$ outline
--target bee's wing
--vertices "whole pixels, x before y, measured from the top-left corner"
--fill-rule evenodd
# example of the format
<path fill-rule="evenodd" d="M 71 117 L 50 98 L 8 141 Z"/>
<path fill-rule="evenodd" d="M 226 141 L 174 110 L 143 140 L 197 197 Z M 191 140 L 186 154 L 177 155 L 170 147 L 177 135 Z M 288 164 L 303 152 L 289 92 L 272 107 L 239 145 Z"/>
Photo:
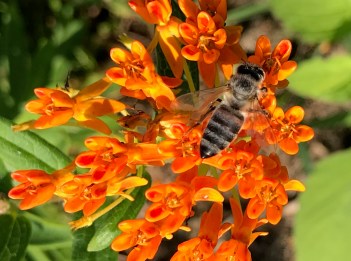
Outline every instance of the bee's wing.
<path fill-rule="evenodd" d="M 226 93 L 231 90 L 228 84 L 220 87 L 211 89 L 201 90 L 194 93 L 188 93 L 180 96 L 172 102 L 170 107 L 172 111 L 182 113 L 187 113 L 191 114 L 191 118 L 194 119 L 201 117 L 201 115 L 205 114 L 214 103 L 215 101 Z"/>
<path fill-rule="evenodd" d="M 217 88 L 201 90 L 193 93 L 188 93 L 180 96 L 175 100 L 171 104 L 171 110 L 178 113 L 184 113 L 190 115 L 190 122 L 197 122 L 203 120 L 204 116 L 210 111 L 211 106 L 215 106 L 216 101 L 226 93 L 232 91 L 228 84 Z"/>

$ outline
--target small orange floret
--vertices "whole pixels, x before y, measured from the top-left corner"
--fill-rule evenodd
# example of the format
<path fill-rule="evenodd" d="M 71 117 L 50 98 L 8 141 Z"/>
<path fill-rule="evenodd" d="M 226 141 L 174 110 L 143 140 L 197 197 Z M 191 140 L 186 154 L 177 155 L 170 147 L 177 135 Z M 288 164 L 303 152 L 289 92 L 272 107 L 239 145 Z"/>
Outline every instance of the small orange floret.
<path fill-rule="evenodd" d="M 216 74 L 217 63 L 219 64 L 227 80 L 232 74 L 233 64 L 239 61 L 241 57 L 241 53 L 236 51 L 240 49 L 237 45 L 242 29 L 241 27 L 218 27 L 210 14 L 204 11 L 197 13 L 196 22 L 188 21 L 179 25 L 179 32 L 185 44 L 181 52 L 184 57 L 189 60 L 198 62 L 199 71 L 206 84 L 210 87 L 213 87 Z"/>
<path fill-rule="evenodd" d="M 178 245 L 178 251 L 174 255 L 170 261 L 195 260 L 206 260 L 212 256 L 215 247 L 217 243 L 222 222 L 223 214 L 223 209 L 222 205 L 218 203 L 214 203 L 211 208 L 209 212 L 205 212 L 202 216 L 201 220 L 200 229 L 197 237 L 184 242 Z"/>
<path fill-rule="evenodd" d="M 274 110 L 272 118 L 272 124 L 274 135 L 274 140 L 271 141 L 271 143 L 277 143 L 282 150 L 288 154 L 293 155 L 297 153 L 299 149 L 298 147 L 298 143 L 308 141 L 312 139 L 314 135 L 314 131 L 311 127 L 304 125 L 298 125 L 303 119 L 304 115 L 304 111 L 302 107 L 298 106 L 294 106 L 285 112 L 279 106 Z"/>
<path fill-rule="evenodd" d="M 255 54 L 249 57 L 248 60 L 249 61 L 256 64 L 261 66 L 265 70 L 266 76 L 263 84 L 268 87 L 285 87 L 289 84 L 286 78 L 296 70 L 297 64 L 295 61 L 288 60 L 291 53 L 292 47 L 292 43 L 288 40 L 283 40 L 279 42 L 272 52 L 271 49 L 271 45 L 270 41 L 268 37 L 263 35 L 259 37 L 256 43 Z"/>
<path fill-rule="evenodd" d="M 104 122 L 97 118 L 98 117 L 119 112 L 127 108 L 124 104 L 118 101 L 101 97 L 99 95 L 107 89 L 111 83 L 105 79 L 101 79 L 79 91 L 60 89 L 36 88 L 34 91 L 38 99 L 31 101 L 26 104 L 26 110 L 33 113 L 42 115 L 37 120 L 13 126 L 13 130 L 24 130 L 29 128 L 40 129 L 44 129 L 66 124 L 72 117 L 76 120 L 78 124 L 101 132 L 107 134 L 111 132 L 109 128 Z"/>
<path fill-rule="evenodd" d="M 111 248 L 115 251 L 122 251 L 130 248 L 136 246 L 128 255 L 128 260 L 137 260 L 142 261 L 148 259 L 152 259 L 155 255 L 161 242 L 162 236 L 161 238 L 160 233 L 156 225 L 143 219 L 139 219 L 135 220 L 126 220 L 119 223 L 118 228 L 123 232 L 112 241 Z"/>
<path fill-rule="evenodd" d="M 159 76 L 152 61 L 151 57 L 143 45 L 137 41 L 133 41 L 131 45 L 131 50 L 129 51 L 119 48 L 113 48 L 110 52 L 111 58 L 117 65 L 117 67 L 110 68 L 106 73 L 107 77 L 113 82 L 122 86 L 121 93 L 124 95 L 133 97 L 139 99 L 152 98 L 155 102 L 157 107 L 161 108 L 169 106 L 171 101 L 175 99 L 175 96 L 170 88 L 178 86 L 181 82 L 181 80 L 164 77 Z"/>
<path fill-rule="evenodd" d="M 13 179 L 21 183 L 9 191 L 9 197 L 13 199 L 20 199 L 22 200 L 19 206 L 20 210 L 26 210 L 35 207 L 44 203 L 51 199 L 54 193 L 56 188 L 53 182 L 52 176 L 41 170 L 19 170 L 12 173 L 11 176 Z"/>

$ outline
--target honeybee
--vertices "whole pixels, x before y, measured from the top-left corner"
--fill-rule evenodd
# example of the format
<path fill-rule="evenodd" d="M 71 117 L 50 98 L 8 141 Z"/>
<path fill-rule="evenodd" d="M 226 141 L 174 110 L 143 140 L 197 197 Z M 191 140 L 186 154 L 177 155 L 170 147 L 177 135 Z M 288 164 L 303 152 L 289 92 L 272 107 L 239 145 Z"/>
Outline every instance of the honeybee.
<path fill-rule="evenodd" d="M 192 118 L 199 118 L 200 122 L 209 117 L 208 122 L 204 130 L 200 144 L 200 154 L 201 158 L 208 158 L 216 155 L 229 146 L 235 140 L 245 121 L 252 110 L 256 110 L 252 106 L 257 102 L 261 94 L 265 92 L 265 88 L 260 88 L 265 77 L 264 69 L 254 64 L 249 63 L 245 63 L 238 66 L 235 73 L 231 78 L 226 85 L 212 89 L 200 91 L 196 93 L 191 93 L 185 94 L 179 97 L 171 104 L 171 108 L 179 111 L 192 111 Z"/>

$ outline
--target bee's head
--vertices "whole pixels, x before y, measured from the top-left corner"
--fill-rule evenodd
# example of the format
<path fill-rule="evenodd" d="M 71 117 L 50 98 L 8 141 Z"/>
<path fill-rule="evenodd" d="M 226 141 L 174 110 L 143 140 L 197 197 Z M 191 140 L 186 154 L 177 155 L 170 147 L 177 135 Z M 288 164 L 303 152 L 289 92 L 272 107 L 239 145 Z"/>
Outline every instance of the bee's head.
<path fill-rule="evenodd" d="M 254 80 L 260 83 L 264 80 L 265 74 L 263 69 L 257 65 L 249 63 L 245 63 L 238 66 L 236 71 L 238 75 L 246 75 L 250 77 Z"/>

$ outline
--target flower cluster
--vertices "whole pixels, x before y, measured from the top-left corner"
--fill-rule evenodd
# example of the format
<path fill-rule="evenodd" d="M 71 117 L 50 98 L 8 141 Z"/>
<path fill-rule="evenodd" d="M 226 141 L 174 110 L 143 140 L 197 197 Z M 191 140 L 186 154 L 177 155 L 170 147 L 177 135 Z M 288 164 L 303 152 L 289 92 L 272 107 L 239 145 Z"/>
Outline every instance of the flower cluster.
<path fill-rule="evenodd" d="M 155 35 L 148 47 L 135 40 L 125 44 L 127 48 L 113 48 L 109 54 L 116 65 L 106 71 L 106 77 L 79 91 L 68 88 L 38 88 L 34 90 L 38 99 L 27 103 L 26 110 L 40 115 L 39 119 L 14 126 L 15 130 L 48 128 L 66 124 L 73 118 L 78 125 L 90 128 L 108 135 L 88 137 L 84 142 L 87 150 L 78 154 L 70 165 L 51 174 L 41 170 L 21 170 L 13 172 L 11 177 L 20 183 L 9 192 L 9 197 L 22 200 L 18 208 L 25 210 L 45 203 L 55 195 L 63 200 L 65 212 L 82 211 L 84 217 L 70 224 L 76 229 L 91 225 L 93 221 L 108 211 L 111 207 L 103 207 L 107 197 L 114 197 L 118 200 L 136 200 L 130 194 L 134 188 L 146 185 L 148 181 L 143 175 L 143 166 L 162 166 L 169 162 L 176 176 L 172 182 L 154 184 L 146 190 L 145 197 L 150 203 L 143 214 L 136 219 L 124 220 L 117 225 L 121 233 L 111 242 L 111 248 L 117 252 L 132 248 L 126 260 L 144 260 L 154 258 L 163 239 L 171 239 L 178 230 L 190 231 L 186 221 L 194 215 L 194 206 L 200 201 L 213 202 L 210 210 L 202 214 L 198 236 L 180 244 L 171 260 L 251 260 L 249 247 L 257 237 L 268 234 L 254 230 L 267 223 L 275 225 L 281 220 L 283 208 L 288 202 L 287 190 L 304 191 L 304 184 L 289 177 L 287 168 L 283 166 L 277 153 L 265 154 L 262 149 L 267 146 L 278 147 L 291 156 L 299 152 L 298 144 L 312 139 L 314 134 L 310 127 L 300 124 L 304 116 L 303 107 L 295 106 L 285 111 L 277 105 L 276 89 L 288 86 L 287 78 L 296 68 L 296 62 L 289 60 L 292 47 L 289 40 L 282 40 L 271 52 L 271 43 L 266 35 L 258 38 L 254 55 L 247 57 L 240 45 L 242 26 L 225 25 L 226 15 L 226 0 L 199 0 L 199 7 L 192 0 L 179 0 L 178 4 L 185 17 L 184 21 L 172 14 L 171 0 L 129 0 L 129 6 L 147 22 L 155 25 Z M 201 122 L 193 123 L 193 114 L 180 114 L 172 110 L 179 88 L 184 78 L 190 86 L 192 74 L 188 70 L 186 60 L 197 61 L 199 72 L 208 89 L 217 85 L 219 69 L 227 80 L 231 77 L 235 65 L 243 61 L 260 66 L 266 74 L 261 87 L 268 90 L 256 102 L 261 111 L 257 113 L 251 112 L 238 131 L 238 137 L 231 142 L 229 146 L 213 157 L 205 158 L 200 157 L 200 144 L 211 113 L 205 112 Z M 100 96 L 112 83 L 120 85 L 120 95 L 148 101 L 153 108 L 153 115 L 138 111 L 117 100 Z M 159 43 L 174 77 L 159 74 L 152 58 L 152 52 Z M 113 135 L 108 125 L 97 117 L 112 115 L 123 130 Z M 223 223 L 223 204 L 224 200 L 229 200 L 234 222 Z M 217 244 L 224 233 L 230 233 L 230 239 Z M 248 204 L 244 212 L 241 207 L 240 198 L 248 200 Z M 233 197 L 225 198 L 228 191 L 232 192 Z M 208 109 L 216 102 L 208 101 Z"/>

